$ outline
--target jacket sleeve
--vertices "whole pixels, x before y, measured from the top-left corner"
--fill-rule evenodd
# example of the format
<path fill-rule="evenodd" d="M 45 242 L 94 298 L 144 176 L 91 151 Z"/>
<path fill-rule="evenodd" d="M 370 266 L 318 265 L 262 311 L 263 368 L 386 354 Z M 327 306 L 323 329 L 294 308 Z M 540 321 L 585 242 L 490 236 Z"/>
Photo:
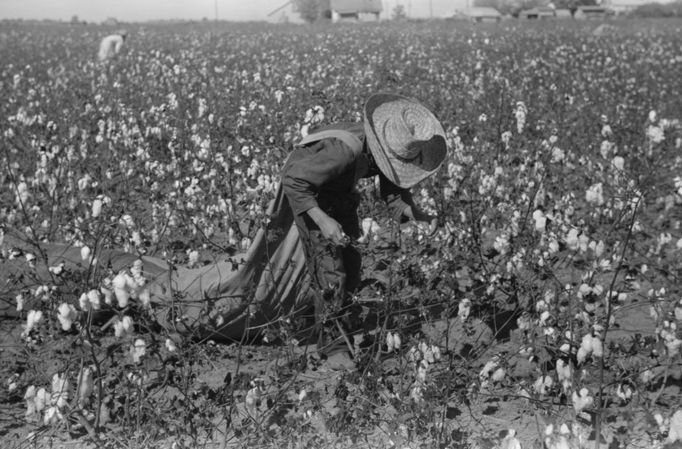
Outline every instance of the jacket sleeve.
<path fill-rule="evenodd" d="M 282 171 L 282 187 L 294 214 L 299 215 L 318 205 L 316 198 L 319 188 L 344 172 L 353 164 L 355 158 L 352 150 L 340 141 L 336 139 L 326 139 L 312 145 L 296 149 L 290 156 Z"/>
<path fill-rule="evenodd" d="M 380 194 L 382 198 L 388 205 L 392 218 L 400 223 L 403 219 L 403 213 L 408 206 L 412 206 L 414 204 L 412 195 L 409 189 L 404 189 L 399 187 L 393 183 L 384 175 L 380 172 L 379 176 L 380 186 Z"/>

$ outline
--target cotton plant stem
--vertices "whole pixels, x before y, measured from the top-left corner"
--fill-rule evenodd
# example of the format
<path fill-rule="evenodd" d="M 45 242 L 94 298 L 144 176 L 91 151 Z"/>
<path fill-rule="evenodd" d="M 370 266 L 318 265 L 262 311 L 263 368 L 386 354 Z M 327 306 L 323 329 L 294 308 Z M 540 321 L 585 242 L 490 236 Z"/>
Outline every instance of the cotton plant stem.
<path fill-rule="evenodd" d="M 609 329 L 611 317 L 613 312 L 612 301 L 612 293 L 619 273 L 622 268 L 625 256 L 633 231 L 637 215 L 637 210 L 642 197 L 638 196 L 632 211 L 632 215 L 617 267 L 612 277 L 606 297 L 607 301 L 606 305 L 607 307 L 602 342 L 604 346 Z M 595 419 L 595 449 L 599 449 L 601 434 L 601 423 L 604 403 L 603 399 L 604 389 L 605 365 L 604 360 L 606 351 L 602 351 L 602 355 L 599 359 L 599 389 L 597 399 L 597 407 Z"/>

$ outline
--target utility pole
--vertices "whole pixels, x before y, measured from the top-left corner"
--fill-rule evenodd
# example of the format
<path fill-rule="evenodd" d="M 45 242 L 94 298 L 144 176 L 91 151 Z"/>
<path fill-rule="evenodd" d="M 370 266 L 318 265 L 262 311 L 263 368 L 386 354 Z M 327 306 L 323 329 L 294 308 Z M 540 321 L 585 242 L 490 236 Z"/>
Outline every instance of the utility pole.
<path fill-rule="evenodd" d="M 433 18 L 433 0 L 429 0 L 429 6 L 430 18 Z"/>
<path fill-rule="evenodd" d="M 217 23 L 218 19 L 218 0 L 214 0 L 214 4 L 215 20 Z"/>

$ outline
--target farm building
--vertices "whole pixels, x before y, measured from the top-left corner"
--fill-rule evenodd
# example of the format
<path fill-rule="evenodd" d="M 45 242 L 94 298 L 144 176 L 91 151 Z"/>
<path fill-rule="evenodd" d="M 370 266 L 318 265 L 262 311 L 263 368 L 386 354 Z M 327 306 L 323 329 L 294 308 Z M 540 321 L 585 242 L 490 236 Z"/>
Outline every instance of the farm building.
<path fill-rule="evenodd" d="M 558 18 L 564 19 L 569 18 L 569 19 L 574 17 L 569 9 L 557 9 L 555 12 L 555 17 Z"/>
<path fill-rule="evenodd" d="M 331 18 L 333 22 L 344 21 L 378 21 L 382 8 L 382 0 L 331 0 L 330 3 Z"/>
<path fill-rule="evenodd" d="M 619 14 L 625 14 L 645 4 L 651 3 L 655 0 L 605 0 L 603 3 L 604 6 L 608 6 L 614 13 Z M 664 0 L 658 3 L 663 3 L 666 1 Z"/>
<path fill-rule="evenodd" d="M 304 22 L 292 1 L 288 1 L 277 8 L 273 10 L 267 14 L 266 20 L 271 23 L 302 23 Z"/>
<path fill-rule="evenodd" d="M 320 0 L 324 3 L 322 17 L 330 19 L 334 22 L 347 21 L 377 21 L 382 11 L 382 0 Z M 288 1 L 272 11 L 267 16 L 267 21 L 274 23 L 302 23 L 303 21 L 294 1 Z"/>
<path fill-rule="evenodd" d="M 610 8 L 603 6 L 581 6 L 574 12 L 574 18 L 579 19 L 603 19 L 610 15 Z"/>
<path fill-rule="evenodd" d="M 527 10 L 522 11 L 519 15 L 519 18 L 528 19 L 539 19 L 556 18 L 556 11 L 553 7 L 541 6 L 541 7 L 537 7 Z"/>
<path fill-rule="evenodd" d="M 479 23 L 483 23 L 498 22 L 502 19 L 502 15 L 495 8 L 489 7 L 472 7 L 456 11 L 451 18 L 458 19 L 464 19 Z"/>

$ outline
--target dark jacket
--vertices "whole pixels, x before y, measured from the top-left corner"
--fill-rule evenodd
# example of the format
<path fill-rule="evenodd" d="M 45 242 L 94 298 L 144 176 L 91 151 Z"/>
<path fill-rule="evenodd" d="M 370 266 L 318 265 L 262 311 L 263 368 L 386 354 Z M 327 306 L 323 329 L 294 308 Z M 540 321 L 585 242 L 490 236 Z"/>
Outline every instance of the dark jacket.
<path fill-rule="evenodd" d="M 318 206 L 326 213 L 341 223 L 347 233 L 355 237 L 359 229 L 346 229 L 345 223 L 350 224 L 353 219 L 357 222 L 357 208 L 359 204 L 359 195 L 355 187 L 358 179 L 379 176 L 380 195 L 388 204 L 395 218 L 399 219 L 406 206 L 412 204 L 412 197 L 410 191 L 397 186 L 388 180 L 379 170 L 366 146 L 364 130 L 362 123 L 339 123 L 319 129 L 342 129 L 354 133 L 363 143 L 363 151 L 358 155 L 346 144 L 335 138 L 326 139 L 295 149 L 289 157 L 282 171 L 282 184 L 284 192 L 298 222 L 309 209 Z"/>

